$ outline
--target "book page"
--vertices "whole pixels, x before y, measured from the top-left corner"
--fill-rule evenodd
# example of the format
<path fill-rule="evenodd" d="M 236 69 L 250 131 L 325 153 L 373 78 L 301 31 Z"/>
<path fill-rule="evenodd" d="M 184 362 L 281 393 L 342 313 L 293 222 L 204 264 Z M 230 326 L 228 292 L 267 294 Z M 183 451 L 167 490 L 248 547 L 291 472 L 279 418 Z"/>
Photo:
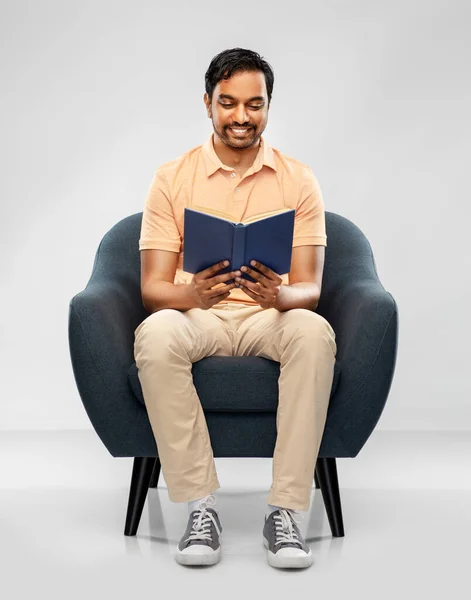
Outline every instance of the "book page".
<path fill-rule="evenodd" d="M 193 205 L 191 208 L 200 212 L 208 214 L 219 217 L 232 222 L 234 223 L 236 222 L 231 215 L 223 211 L 218 210 L 205 207 L 202 207 Z"/>
<path fill-rule="evenodd" d="M 193 209 L 198 211 L 216 216 L 233 223 L 239 223 L 233 217 L 233 216 L 225 212 L 214 209 L 204 207 L 196 206 L 192 206 Z M 242 220 L 241 223 L 246 224 L 257 221 L 272 215 L 279 214 L 292 210 L 288 208 L 282 208 L 263 212 Z"/>
<path fill-rule="evenodd" d="M 285 212 L 286 212 L 292 209 L 286 208 L 282 208 L 264 212 L 265 213 L 259 213 L 242 221 L 245 224 L 252 223 L 250 222 L 255 222 L 264 218 Z"/>

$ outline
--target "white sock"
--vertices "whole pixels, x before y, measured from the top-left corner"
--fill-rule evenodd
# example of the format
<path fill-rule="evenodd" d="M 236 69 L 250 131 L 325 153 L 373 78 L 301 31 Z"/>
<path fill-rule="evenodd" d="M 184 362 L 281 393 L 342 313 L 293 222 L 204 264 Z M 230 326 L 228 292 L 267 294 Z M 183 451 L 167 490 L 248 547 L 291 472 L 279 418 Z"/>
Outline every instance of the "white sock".
<path fill-rule="evenodd" d="M 209 497 L 209 495 L 204 497 L 191 501 L 188 502 L 188 514 L 190 514 L 199 507 L 199 505 Z M 216 510 L 213 506 L 214 510 Z"/>
<path fill-rule="evenodd" d="M 267 517 L 273 512 L 283 507 L 281 507 L 269 504 L 267 506 L 266 518 Z"/>

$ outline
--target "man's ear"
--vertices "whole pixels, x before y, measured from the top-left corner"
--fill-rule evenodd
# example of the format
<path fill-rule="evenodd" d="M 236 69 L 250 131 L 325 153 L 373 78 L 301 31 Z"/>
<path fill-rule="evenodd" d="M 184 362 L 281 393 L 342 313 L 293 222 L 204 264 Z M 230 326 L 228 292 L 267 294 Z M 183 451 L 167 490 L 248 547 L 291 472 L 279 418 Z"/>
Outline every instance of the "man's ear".
<path fill-rule="evenodd" d="M 203 99 L 205 104 L 208 116 L 209 117 L 211 117 L 211 105 L 207 103 L 209 98 L 207 93 L 205 92 Z"/>

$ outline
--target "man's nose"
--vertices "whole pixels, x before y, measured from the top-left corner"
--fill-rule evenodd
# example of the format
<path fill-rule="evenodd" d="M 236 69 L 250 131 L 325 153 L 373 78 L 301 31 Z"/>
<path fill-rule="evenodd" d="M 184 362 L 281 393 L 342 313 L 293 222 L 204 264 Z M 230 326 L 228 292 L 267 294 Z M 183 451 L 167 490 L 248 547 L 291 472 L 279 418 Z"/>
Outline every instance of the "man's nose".
<path fill-rule="evenodd" d="M 234 122 L 235 122 L 242 126 L 246 123 L 248 122 L 247 113 L 244 105 L 241 106 L 237 107 L 233 117 Z"/>

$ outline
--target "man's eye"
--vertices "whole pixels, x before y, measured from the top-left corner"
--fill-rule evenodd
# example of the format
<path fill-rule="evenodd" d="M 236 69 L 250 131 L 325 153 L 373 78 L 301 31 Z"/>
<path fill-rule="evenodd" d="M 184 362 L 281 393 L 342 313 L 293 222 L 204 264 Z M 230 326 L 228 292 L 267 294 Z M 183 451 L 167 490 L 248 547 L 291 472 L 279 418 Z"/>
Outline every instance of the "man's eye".
<path fill-rule="evenodd" d="M 259 106 L 251 106 L 248 108 L 255 109 L 259 109 L 263 108 L 263 105 Z M 221 106 L 226 107 L 228 108 L 234 106 L 231 104 L 222 104 L 221 102 Z"/>

